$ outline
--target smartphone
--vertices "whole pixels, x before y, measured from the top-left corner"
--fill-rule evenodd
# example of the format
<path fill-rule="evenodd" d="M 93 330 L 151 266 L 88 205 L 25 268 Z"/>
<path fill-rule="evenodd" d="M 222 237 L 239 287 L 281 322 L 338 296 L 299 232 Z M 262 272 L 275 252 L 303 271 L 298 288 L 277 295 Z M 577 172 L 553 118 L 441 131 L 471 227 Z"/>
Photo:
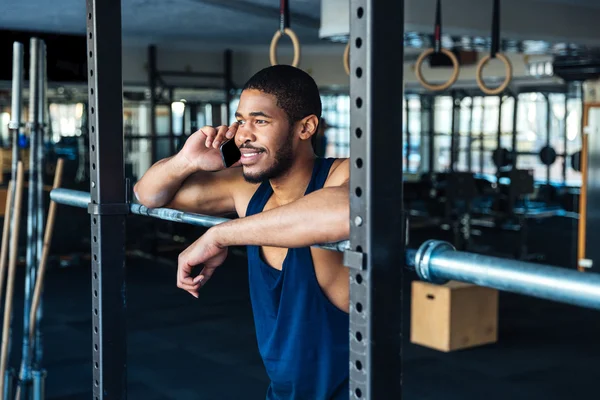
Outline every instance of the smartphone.
<path fill-rule="evenodd" d="M 226 168 L 228 168 L 240 160 L 241 156 L 241 153 L 235 142 L 236 141 L 232 139 L 227 141 L 220 145 L 220 150 L 223 161 Z"/>

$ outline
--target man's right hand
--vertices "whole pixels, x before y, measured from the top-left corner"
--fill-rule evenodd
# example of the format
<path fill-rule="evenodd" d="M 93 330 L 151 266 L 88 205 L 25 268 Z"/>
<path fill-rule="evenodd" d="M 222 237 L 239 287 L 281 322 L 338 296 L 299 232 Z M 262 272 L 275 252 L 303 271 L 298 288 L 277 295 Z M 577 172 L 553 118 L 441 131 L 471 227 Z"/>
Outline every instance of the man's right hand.
<path fill-rule="evenodd" d="M 179 154 L 196 170 L 209 171 L 219 171 L 225 169 L 219 148 L 220 145 L 226 141 L 234 138 L 240 124 L 236 122 L 229 126 L 223 125 L 218 127 L 206 126 L 191 135 L 187 140 Z"/>

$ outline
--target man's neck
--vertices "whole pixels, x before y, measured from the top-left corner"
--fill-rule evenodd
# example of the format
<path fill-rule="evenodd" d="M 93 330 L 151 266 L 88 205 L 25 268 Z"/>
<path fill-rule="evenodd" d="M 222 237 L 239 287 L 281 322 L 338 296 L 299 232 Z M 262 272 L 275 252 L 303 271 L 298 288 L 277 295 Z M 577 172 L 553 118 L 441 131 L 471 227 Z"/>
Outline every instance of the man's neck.
<path fill-rule="evenodd" d="M 281 206 L 295 201 L 303 196 L 311 179 L 316 157 L 313 152 L 310 154 L 303 154 L 297 157 L 292 165 L 286 173 L 280 177 L 270 180 L 270 184 L 274 192 L 273 196 L 278 206 Z"/>

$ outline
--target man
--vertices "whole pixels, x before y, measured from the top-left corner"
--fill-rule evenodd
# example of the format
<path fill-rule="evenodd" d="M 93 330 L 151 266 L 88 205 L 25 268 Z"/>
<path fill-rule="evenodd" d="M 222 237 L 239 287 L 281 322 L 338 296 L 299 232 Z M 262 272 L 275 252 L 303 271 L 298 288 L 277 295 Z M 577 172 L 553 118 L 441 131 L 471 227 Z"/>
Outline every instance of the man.
<path fill-rule="evenodd" d="M 140 202 L 149 207 L 169 207 L 196 213 L 219 215 L 235 212 L 240 218 L 211 228 L 180 255 L 177 280 L 179 286 L 197 298 L 199 291 L 226 258 L 228 246 L 248 245 L 249 282 L 259 350 L 271 382 L 267 392 L 267 399 L 296 399 L 319 400 L 348 398 L 348 329 L 349 277 L 347 268 L 343 266 L 341 253 L 315 248 L 310 245 L 342 240 L 349 238 L 349 161 L 345 159 L 326 159 L 315 157 L 310 138 L 317 132 L 321 113 L 321 103 L 318 88 L 310 76 L 297 68 L 281 65 L 262 69 L 247 82 L 242 92 L 234 123 L 230 126 L 205 127 L 191 135 L 179 153 L 152 166 L 135 186 L 135 193 Z M 241 160 L 230 168 L 224 168 L 218 146 L 228 139 L 234 139 L 242 154 Z M 197 265 L 203 270 L 195 277 L 192 271 Z"/>

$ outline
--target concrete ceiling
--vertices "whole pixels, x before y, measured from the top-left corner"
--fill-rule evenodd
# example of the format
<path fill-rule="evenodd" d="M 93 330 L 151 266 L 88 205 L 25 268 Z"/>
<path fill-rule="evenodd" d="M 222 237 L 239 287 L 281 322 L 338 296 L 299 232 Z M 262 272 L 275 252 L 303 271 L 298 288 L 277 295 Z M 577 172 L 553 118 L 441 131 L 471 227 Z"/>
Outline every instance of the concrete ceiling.
<path fill-rule="evenodd" d="M 279 24 L 279 0 L 122 0 L 122 24 L 124 44 L 176 43 L 184 47 L 204 46 L 207 44 L 222 45 L 256 45 L 269 43 Z M 86 0 L 2 0 L 2 13 L 0 13 L 0 29 L 51 32 L 75 34 L 84 34 L 86 29 Z M 290 0 L 291 25 L 304 43 L 319 43 L 318 35 L 320 8 L 320 0 Z"/>
<path fill-rule="evenodd" d="M 279 24 L 278 6 L 280 0 L 122 0 L 122 20 L 124 44 L 144 46 L 151 43 L 187 48 L 222 48 L 226 46 L 236 49 L 245 46 L 267 46 Z M 0 29 L 81 34 L 85 33 L 85 24 L 86 0 L 2 0 L 2 13 L 0 13 Z M 291 12 L 291 25 L 298 35 L 303 45 L 325 45 L 329 42 L 319 38 L 319 31 L 321 8 L 321 0 L 289 0 Z M 600 7 L 600 0 L 531 0 L 542 5 L 558 4 L 588 8 L 597 12 Z M 519 0 L 503 0 L 503 8 L 518 7 Z M 429 34 L 432 27 L 427 23 L 425 34 Z M 445 7 L 451 6 L 453 0 L 447 0 Z M 543 19 L 543 8 L 539 14 Z M 481 0 L 471 0 L 480 4 Z"/>

